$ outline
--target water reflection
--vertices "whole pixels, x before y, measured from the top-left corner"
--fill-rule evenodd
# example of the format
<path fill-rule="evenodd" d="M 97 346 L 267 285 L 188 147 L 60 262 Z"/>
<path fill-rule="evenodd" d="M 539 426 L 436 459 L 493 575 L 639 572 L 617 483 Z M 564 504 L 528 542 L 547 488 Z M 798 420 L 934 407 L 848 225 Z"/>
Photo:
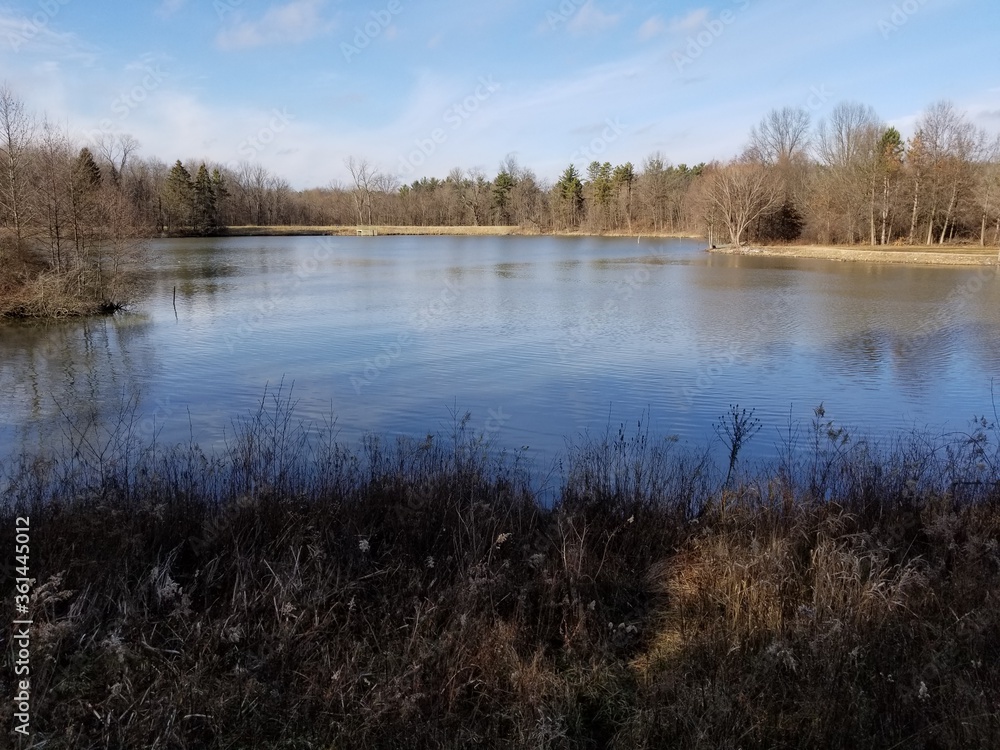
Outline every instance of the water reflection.
<path fill-rule="evenodd" d="M 267 383 L 292 382 L 299 417 L 322 421 L 334 414 L 343 439 L 353 440 L 369 430 L 419 435 L 447 424 L 451 410 L 469 410 L 484 430 L 490 409 L 512 415 L 494 437 L 512 449 L 528 444 L 544 464 L 581 430 L 602 430 L 648 411 L 654 428 L 698 444 L 711 438 L 711 424 L 732 402 L 754 407 L 767 426 L 782 427 L 790 414 L 806 421 L 820 401 L 837 420 L 874 435 L 919 424 L 964 426 L 967 416 L 989 410 L 990 379 L 1000 374 L 1000 280 L 991 277 L 970 294 L 974 271 L 705 254 L 699 241 L 637 242 L 626 239 L 569 238 L 351 237 L 347 238 L 242 238 L 154 241 L 154 286 L 133 313 L 103 319 L 0 328 L 0 454 L 26 435 L 59 432 L 70 418 L 109 417 L 131 402 L 165 442 L 194 437 L 207 445 L 224 440 L 231 418 L 255 408 Z M 750 448 L 766 456 L 774 441 L 761 438 Z"/>

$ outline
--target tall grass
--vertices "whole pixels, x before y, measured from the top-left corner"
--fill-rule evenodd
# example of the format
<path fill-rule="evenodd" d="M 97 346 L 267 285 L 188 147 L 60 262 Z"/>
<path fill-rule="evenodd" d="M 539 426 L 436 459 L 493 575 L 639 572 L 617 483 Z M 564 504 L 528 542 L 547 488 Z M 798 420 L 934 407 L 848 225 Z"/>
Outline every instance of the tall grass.
<path fill-rule="evenodd" d="M 707 459 L 649 434 L 643 424 L 576 445 L 569 451 L 557 503 L 539 504 L 522 456 L 503 452 L 457 417 L 451 435 L 392 441 L 372 435 L 354 449 L 338 443 L 334 427 L 299 423 L 290 394 L 280 388 L 234 424 L 224 450 L 209 454 L 195 445 L 138 445 L 131 406 L 107 428 L 74 426 L 56 451 L 27 453 L 3 469 L 6 504 L 0 514 L 0 546 L 11 551 L 14 515 L 32 516 L 33 735 L 28 748 L 282 748 L 491 747 L 555 748 L 1000 747 L 1000 525 L 997 441 L 992 423 L 979 421 L 968 433 L 933 440 L 914 434 L 882 446 L 847 436 L 819 410 L 804 436 L 790 426 L 783 459 L 774 467 L 734 469 L 728 477 Z M 5 695 L 12 695 L 9 649 L 1 669 Z M 11 727 L 12 702 L 3 701 L 0 719 Z M 2 596 L 9 602 L 14 584 L 5 575 Z"/>

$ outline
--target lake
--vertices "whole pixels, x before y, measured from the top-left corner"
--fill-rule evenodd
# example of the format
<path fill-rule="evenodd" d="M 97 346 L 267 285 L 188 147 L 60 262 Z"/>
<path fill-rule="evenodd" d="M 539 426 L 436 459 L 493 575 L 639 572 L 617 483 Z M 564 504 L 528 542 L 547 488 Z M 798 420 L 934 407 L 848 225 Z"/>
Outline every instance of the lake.
<path fill-rule="evenodd" d="M 0 457 L 41 436 L 46 440 L 75 424 L 117 416 L 123 403 L 136 404 L 133 423 L 140 437 L 218 445 L 232 432 L 232 419 L 255 409 L 266 388 L 291 391 L 297 417 L 318 423 L 334 418 L 342 440 L 352 444 L 367 432 L 418 436 L 451 433 L 454 413 L 471 412 L 470 427 L 546 466 L 566 451 L 566 441 L 644 422 L 654 434 L 673 435 L 697 449 L 713 440 L 712 424 L 734 404 L 754 408 L 764 427 L 747 451 L 759 459 L 773 456 L 790 420 L 806 426 L 821 401 L 828 417 L 855 433 L 879 439 L 916 428 L 937 434 L 966 429 L 973 415 L 992 414 L 991 379 L 1000 375 L 1000 282 L 993 269 L 918 267 L 707 254 L 703 241 L 548 237 L 296 237 L 159 240 L 151 242 L 154 281 L 150 292 L 129 312 L 102 319 L 0 327 Z"/>

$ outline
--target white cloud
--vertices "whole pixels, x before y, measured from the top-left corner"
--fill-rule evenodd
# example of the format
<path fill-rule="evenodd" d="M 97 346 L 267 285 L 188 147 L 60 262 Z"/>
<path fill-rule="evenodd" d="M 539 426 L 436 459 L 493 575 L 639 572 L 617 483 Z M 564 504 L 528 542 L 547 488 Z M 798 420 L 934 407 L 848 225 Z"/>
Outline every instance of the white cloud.
<path fill-rule="evenodd" d="M 187 0 L 162 0 L 156 13 L 162 17 L 167 17 L 172 15 L 182 8 L 187 2 Z"/>
<path fill-rule="evenodd" d="M 677 17 L 671 20 L 670 25 L 670 31 L 677 33 L 689 32 L 699 28 L 708 18 L 710 9 L 704 8 L 694 10 L 683 16 Z"/>
<path fill-rule="evenodd" d="M 569 23 L 569 29 L 575 33 L 582 33 L 606 30 L 616 25 L 620 19 L 620 15 L 605 13 L 599 8 L 594 0 L 588 0 L 571 19 Z"/>
<path fill-rule="evenodd" d="M 223 49 L 243 49 L 268 45 L 296 43 L 302 42 L 328 31 L 333 25 L 323 20 L 320 11 L 326 0 L 293 0 L 287 3 L 270 7 L 258 21 L 244 21 L 241 16 L 232 26 L 221 31 L 216 38 L 217 45 Z"/>
<path fill-rule="evenodd" d="M 649 39 L 662 34 L 668 30 L 667 24 L 658 16 L 653 16 L 644 22 L 638 31 L 638 38 L 644 42 Z"/>
<path fill-rule="evenodd" d="M 7 49 L 15 53 L 29 52 L 43 57 L 70 60 L 90 66 L 95 60 L 94 50 L 81 43 L 75 34 L 54 30 L 56 15 L 60 6 L 56 6 L 56 14 L 37 13 L 31 18 L 9 14 L 0 11 L 0 51 Z"/>

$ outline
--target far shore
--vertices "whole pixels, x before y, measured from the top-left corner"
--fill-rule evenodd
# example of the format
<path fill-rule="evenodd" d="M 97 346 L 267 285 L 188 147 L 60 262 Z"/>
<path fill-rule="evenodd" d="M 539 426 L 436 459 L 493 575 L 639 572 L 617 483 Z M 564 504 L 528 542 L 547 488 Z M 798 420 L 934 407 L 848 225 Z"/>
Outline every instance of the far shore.
<path fill-rule="evenodd" d="M 997 247 L 985 247 L 970 245 L 943 246 L 937 245 L 892 246 L 796 245 L 781 246 L 745 246 L 741 247 L 725 246 L 710 249 L 714 253 L 751 256 L 805 258 L 845 261 L 935 265 L 952 265 L 973 266 L 996 265 L 1000 251 Z"/>
<path fill-rule="evenodd" d="M 776 245 L 722 246 L 708 248 L 711 253 L 767 257 L 780 257 L 920 265 L 983 266 L 1000 264 L 1000 247 L 972 245 L 916 245 L 912 246 L 820 245 L 799 244 L 795 245 Z M 607 237 L 666 239 L 705 239 L 703 235 L 693 233 L 636 231 L 595 232 L 576 230 L 543 231 L 536 227 L 514 226 L 358 226 L 351 225 L 318 226 L 235 226 L 226 228 L 220 235 L 234 237 L 281 236 L 514 236 Z"/>
<path fill-rule="evenodd" d="M 611 232 L 595 233 L 583 231 L 543 231 L 534 227 L 510 226 L 348 226 L 230 226 L 222 232 L 222 236 L 356 236 L 360 234 L 387 236 L 542 236 L 584 236 L 701 239 L 701 235 L 686 233 L 662 232 Z"/>

